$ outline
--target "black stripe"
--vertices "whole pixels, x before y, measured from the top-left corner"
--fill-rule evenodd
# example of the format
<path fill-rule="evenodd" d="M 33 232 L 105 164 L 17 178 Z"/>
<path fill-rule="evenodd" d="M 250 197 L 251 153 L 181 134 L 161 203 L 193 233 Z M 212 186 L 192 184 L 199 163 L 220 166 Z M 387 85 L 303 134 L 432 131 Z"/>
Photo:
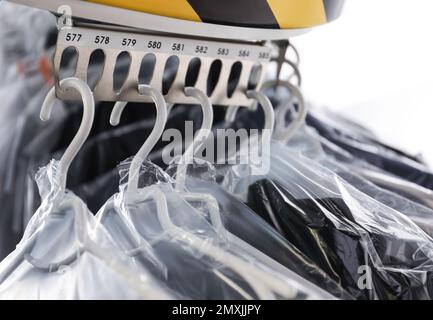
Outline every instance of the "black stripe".
<path fill-rule="evenodd" d="M 218 24 L 247 27 L 268 28 L 278 29 L 279 26 L 273 13 L 266 0 L 187 0 L 202 20 L 204 22 Z"/>
<path fill-rule="evenodd" d="M 323 0 L 327 18 L 327 21 L 331 21 L 337 19 L 341 14 L 345 0 Z"/>

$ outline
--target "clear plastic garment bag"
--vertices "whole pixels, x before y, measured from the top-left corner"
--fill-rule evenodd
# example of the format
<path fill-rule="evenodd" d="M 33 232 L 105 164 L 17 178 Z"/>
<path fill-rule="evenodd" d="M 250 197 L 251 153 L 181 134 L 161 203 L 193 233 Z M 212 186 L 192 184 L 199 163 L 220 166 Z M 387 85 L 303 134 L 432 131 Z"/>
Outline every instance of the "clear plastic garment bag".
<path fill-rule="evenodd" d="M 138 63 L 119 53 L 115 66 L 104 65 L 113 62 L 107 53 L 89 59 L 87 74 L 72 56 L 61 57 L 60 90 L 74 90 L 80 94 L 81 102 L 56 101 L 50 72 L 34 71 L 34 63 L 53 54 L 55 18 L 50 14 L 3 2 L 0 7 L 0 137 L 0 299 L 205 299 L 245 300 L 384 299 L 433 299 L 433 176 L 422 160 L 383 143 L 369 130 L 347 119 L 329 112 L 309 109 L 299 88 L 302 81 L 298 52 L 294 50 L 296 61 L 288 61 L 286 49 L 294 49 L 286 40 L 268 43 L 279 48 L 279 57 L 272 54 L 271 61 L 277 63 L 277 79 L 263 83 L 257 78 L 270 76 L 270 69 L 251 71 L 249 82 L 243 59 L 229 68 L 224 64 L 219 71 L 196 57 L 185 70 L 182 58 L 178 66 L 167 56 L 165 68 L 155 51 L 155 64 L 143 58 L 138 82 L 131 81 Z M 99 96 L 98 83 L 112 66 L 116 83 L 125 78 L 124 89 L 150 98 L 151 103 L 135 103 L 127 108 L 128 101 L 106 102 L 95 102 L 92 90 Z M 211 138 L 219 139 L 217 128 L 232 129 L 260 128 L 232 147 L 225 145 L 223 160 L 215 146 L 205 149 Z M 251 101 L 251 107 L 211 105 L 216 95 L 202 91 L 227 85 L 242 101 Z M 176 127 L 181 135 L 187 134 L 186 120 L 193 120 L 194 138 L 175 145 L 162 139 L 164 130 Z M 184 152 L 169 164 L 164 161 L 167 146 Z M 294 71 L 287 79 L 298 81 L 298 86 L 279 79 L 285 63 Z M 173 97 L 188 97 L 187 102 L 196 101 L 200 111 L 190 105 L 172 105 Z M 204 150 L 213 154 L 214 162 L 205 161 Z M 74 74 L 87 79 L 69 78 L 64 74 Z M 196 84 L 207 77 L 203 90 Z"/>
<path fill-rule="evenodd" d="M 142 188 L 133 193 L 127 191 L 127 185 L 123 185 L 120 192 L 98 213 L 97 217 L 121 246 L 137 263 L 146 265 L 175 291 L 181 293 L 186 297 L 194 299 L 312 299 L 332 297 L 308 282 L 268 263 L 263 263 L 253 255 L 231 241 L 212 224 L 207 220 L 208 206 L 199 210 L 186 201 L 175 189 L 175 182 L 162 171 L 150 163 L 144 163 L 140 177 L 140 185 L 152 182 L 150 186 Z M 163 205 L 158 204 L 159 198 L 163 198 Z M 126 169 L 130 165 L 125 163 Z"/>
<path fill-rule="evenodd" d="M 301 251 L 321 267 L 327 274 L 344 288 L 354 297 L 360 299 L 431 299 L 432 239 L 405 215 L 379 202 L 346 181 L 331 168 L 326 168 L 316 161 L 302 155 L 302 148 L 289 147 L 284 140 L 272 142 L 269 155 L 271 168 L 269 174 L 261 178 L 248 176 L 239 167 L 231 171 L 223 185 L 245 199 L 248 205 Z"/>
<path fill-rule="evenodd" d="M 277 152 L 285 149 L 277 145 L 272 150 L 270 181 L 260 185 L 257 195 L 273 194 L 272 209 L 279 211 L 279 228 L 290 239 L 299 246 L 304 253 L 312 253 L 311 248 L 302 246 L 315 245 L 319 258 L 323 253 L 322 267 L 339 278 L 344 276 L 346 271 L 348 276 L 345 280 L 352 289 L 366 294 L 366 298 L 390 299 L 395 298 L 430 298 L 432 258 L 432 239 L 408 218 L 399 212 L 388 207 L 360 191 L 333 172 L 325 169 L 305 157 L 295 155 L 289 151 L 283 154 Z M 363 268 L 371 271 L 371 282 L 367 285 L 373 290 L 360 291 L 358 281 Z M 298 228 L 289 235 L 287 228 Z M 311 234 L 310 243 L 306 240 L 306 234 Z M 295 219 L 307 219 L 300 224 Z M 301 232 L 301 225 L 305 225 L 305 233 Z M 295 234 L 299 232 L 300 237 L 298 242 Z M 250 198 L 250 204 L 255 201 Z M 288 226 L 281 226 L 285 222 Z M 337 266 L 346 270 L 337 269 Z M 316 239 L 322 239 L 319 243 Z M 310 257 L 314 260 L 314 254 Z"/>
<path fill-rule="evenodd" d="M 108 234 L 89 211 L 81 200 L 72 193 L 64 193 L 59 189 L 58 162 L 53 162 L 46 167 L 42 168 L 37 177 L 43 199 L 43 203 L 28 225 L 24 236 L 17 248 L 0 265 L 0 299 L 7 299 L 160 299 L 172 299 L 177 296 L 168 290 L 164 290 L 163 284 L 158 283 L 151 274 L 141 268 L 136 268 L 120 250 Z M 64 259 L 70 255 L 75 259 Z"/>
<path fill-rule="evenodd" d="M 360 169 L 354 163 L 350 161 L 351 157 L 336 146 L 318 135 L 312 128 L 305 127 L 291 140 L 288 146 L 300 152 L 307 157 L 316 161 L 326 168 L 330 169 L 351 184 L 364 193 L 387 206 L 405 215 L 413 221 L 429 235 L 433 236 L 433 210 L 426 206 L 420 204 L 391 191 L 379 187 L 374 184 L 356 172 Z M 369 166 L 362 166 L 363 170 Z M 324 148 L 328 151 L 325 153 Z"/>
<path fill-rule="evenodd" d="M 153 269 L 155 274 L 173 290 L 188 298 L 197 299 L 312 299 L 333 297 L 301 278 L 286 272 L 282 273 L 271 264 L 257 260 L 251 251 L 256 252 L 255 248 L 242 246 L 227 239 L 225 233 L 219 232 L 218 225 L 209 222 L 204 214 L 191 205 L 190 201 L 197 201 L 197 195 L 183 192 L 183 186 L 170 178 L 159 168 L 144 159 L 153 147 L 162 132 L 166 119 L 165 103 L 160 95 L 151 88 L 142 86 L 138 90 L 144 90 L 154 98 L 157 108 L 158 114 L 154 131 L 130 163 L 125 163 L 127 170 L 127 183 L 122 185 L 120 192 L 112 197 L 97 215 L 98 219 L 110 232 L 122 249 L 137 263 Z M 204 114 L 202 128 L 211 126 L 211 106 L 206 96 L 196 89 L 185 88 L 185 92 L 196 97 L 202 105 Z M 111 122 L 117 124 L 125 104 L 117 104 L 113 110 Z M 220 214 L 218 208 L 213 213 L 213 217 Z M 181 168 L 178 173 L 185 178 Z M 212 212 L 212 207 L 205 207 Z"/>
<path fill-rule="evenodd" d="M 329 277 L 312 261 L 275 231 L 263 220 L 237 199 L 225 192 L 217 183 L 221 177 L 226 177 L 229 185 L 237 181 L 234 171 L 240 173 L 237 166 L 225 166 L 217 169 L 206 161 L 196 158 L 193 164 L 173 164 L 167 169 L 168 173 L 179 181 L 184 181 L 186 197 L 189 203 L 202 212 L 217 230 L 219 234 L 225 234 L 231 242 L 245 248 L 258 259 L 278 269 L 292 277 L 299 278 L 300 276 L 328 292 L 336 298 L 352 299 L 351 295 Z M 268 116 L 265 122 L 265 129 L 272 131 L 274 117 L 271 104 L 263 95 L 257 93 L 254 97 L 259 98 L 260 104 L 264 105 L 265 112 Z M 181 171 L 183 179 L 178 178 Z M 226 117 L 231 118 L 230 113 Z M 236 112 L 237 108 L 232 108 Z M 200 147 L 195 150 L 200 151 Z M 240 168 L 246 169 L 246 166 Z M 181 170 L 178 169 L 183 166 Z"/>
<path fill-rule="evenodd" d="M 79 91 L 83 98 L 84 112 L 80 129 L 60 161 L 54 161 L 39 171 L 37 178 L 39 185 L 42 203 L 27 227 L 23 238 L 17 248 L 5 259 L 0 264 L 0 297 L 7 299 L 112 299 L 121 297 L 125 299 L 171 299 L 176 296 L 162 284 L 157 281 L 146 269 L 136 267 L 115 245 L 101 225 L 96 223 L 95 218 L 80 199 L 70 192 L 66 192 L 66 176 L 70 165 L 89 133 L 94 117 L 94 105 L 93 96 L 87 84 L 76 78 L 69 78 L 61 81 L 61 86 L 73 88 Z M 43 104 L 41 118 L 45 120 L 50 118 L 54 96 L 54 88 L 48 94 Z"/>

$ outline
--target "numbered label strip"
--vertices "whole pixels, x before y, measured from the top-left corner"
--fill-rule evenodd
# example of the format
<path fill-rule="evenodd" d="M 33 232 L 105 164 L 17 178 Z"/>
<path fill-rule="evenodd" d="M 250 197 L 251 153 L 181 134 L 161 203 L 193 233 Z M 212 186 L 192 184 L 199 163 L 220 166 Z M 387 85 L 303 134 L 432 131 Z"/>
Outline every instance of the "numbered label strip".
<path fill-rule="evenodd" d="M 152 74 L 148 83 L 141 83 L 150 85 L 162 91 L 163 87 L 163 76 L 167 61 L 172 56 L 176 56 L 179 64 L 171 71 L 174 79 L 165 95 L 166 102 L 173 103 L 197 104 L 194 99 L 183 94 L 186 77 L 191 60 L 198 58 L 200 62 L 200 68 L 195 86 L 207 92 L 213 104 L 249 106 L 254 102 L 245 97 L 245 92 L 253 82 L 258 88 L 262 81 L 265 68 L 271 57 L 271 48 L 264 46 L 251 44 L 218 42 L 214 41 L 128 33 L 85 28 L 65 27 L 59 33 L 55 58 L 55 67 L 57 95 L 60 99 L 69 100 L 78 100 L 79 96 L 73 91 L 61 91 L 58 84 L 63 54 L 67 48 L 73 47 L 79 56 L 74 72 L 76 77 L 89 82 L 93 82 L 95 100 L 104 101 L 150 102 L 151 98 L 138 94 L 139 76 L 143 58 L 150 54 L 156 56 Z M 118 56 L 126 51 L 130 57 L 129 72 L 122 86 L 115 91 L 114 85 L 115 69 Z M 87 79 L 90 57 L 97 50 L 102 50 L 105 56 L 103 70 L 99 79 Z M 212 64 L 220 60 L 219 77 L 213 89 L 209 93 L 209 75 Z M 236 87 L 229 90 L 229 80 L 233 84 L 233 71 L 235 63 L 238 74 Z"/>

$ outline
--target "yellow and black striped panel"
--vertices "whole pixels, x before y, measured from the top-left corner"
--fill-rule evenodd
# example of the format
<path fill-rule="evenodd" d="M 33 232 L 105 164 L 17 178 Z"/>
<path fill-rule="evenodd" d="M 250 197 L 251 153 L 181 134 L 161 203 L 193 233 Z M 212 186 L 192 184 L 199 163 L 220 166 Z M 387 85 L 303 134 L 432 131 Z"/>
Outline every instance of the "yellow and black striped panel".
<path fill-rule="evenodd" d="M 345 0 L 88 0 L 88 1 L 101 4 L 168 17 L 193 21 L 236 26 L 262 28 L 279 29 L 306 28 L 326 23 L 339 17 Z"/>

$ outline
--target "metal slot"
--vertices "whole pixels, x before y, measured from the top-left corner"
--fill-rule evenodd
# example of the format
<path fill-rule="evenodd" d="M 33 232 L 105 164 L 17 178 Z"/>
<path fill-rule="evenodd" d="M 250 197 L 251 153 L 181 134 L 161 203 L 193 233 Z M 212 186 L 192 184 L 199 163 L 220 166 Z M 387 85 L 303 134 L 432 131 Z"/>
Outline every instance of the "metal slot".
<path fill-rule="evenodd" d="M 74 47 L 79 55 L 74 76 L 87 81 L 89 62 L 90 58 L 95 51 L 102 50 L 105 56 L 103 69 L 94 88 L 94 98 L 99 101 L 113 101 L 152 102 L 148 97 L 140 95 L 137 89 L 141 78 L 143 78 L 142 65 L 143 58 L 152 53 L 156 58 L 148 76 L 149 84 L 162 92 L 163 88 L 163 77 L 166 64 L 170 57 L 175 56 L 178 61 L 177 69 L 164 97 L 168 103 L 196 104 L 194 98 L 184 96 L 183 89 L 186 85 L 185 81 L 191 61 L 199 59 L 200 69 L 194 86 L 206 92 L 208 88 L 209 75 L 211 66 L 217 61 L 220 66 L 219 78 L 212 90 L 210 98 L 213 104 L 222 105 L 232 105 L 249 106 L 254 102 L 245 96 L 253 67 L 259 65 L 263 71 L 270 60 L 271 48 L 262 45 L 183 38 L 177 38 L 157 35 L 137 34 L 86 28 L 70 27 L 63 27 L 59 33 L 54 61 L 56 81 L 56 93 L 59 98 L 65 100 L 80 100 L 75 90 L 62 91 L 59 87 L 58 82 L 62 54 L 67 48 Z M 126 53 L 130 54 L 129 68 L 121 88 L 113 88 L 116 82 L 114 78 L 116 65 L 119 55 Z M 229 82 L 234 63 L 241 64 L 241 71 L 238 76 L 236 88 L 229 88 Z M 263 77 L 258 78 L 257 87 L 261 84 Z"/>

